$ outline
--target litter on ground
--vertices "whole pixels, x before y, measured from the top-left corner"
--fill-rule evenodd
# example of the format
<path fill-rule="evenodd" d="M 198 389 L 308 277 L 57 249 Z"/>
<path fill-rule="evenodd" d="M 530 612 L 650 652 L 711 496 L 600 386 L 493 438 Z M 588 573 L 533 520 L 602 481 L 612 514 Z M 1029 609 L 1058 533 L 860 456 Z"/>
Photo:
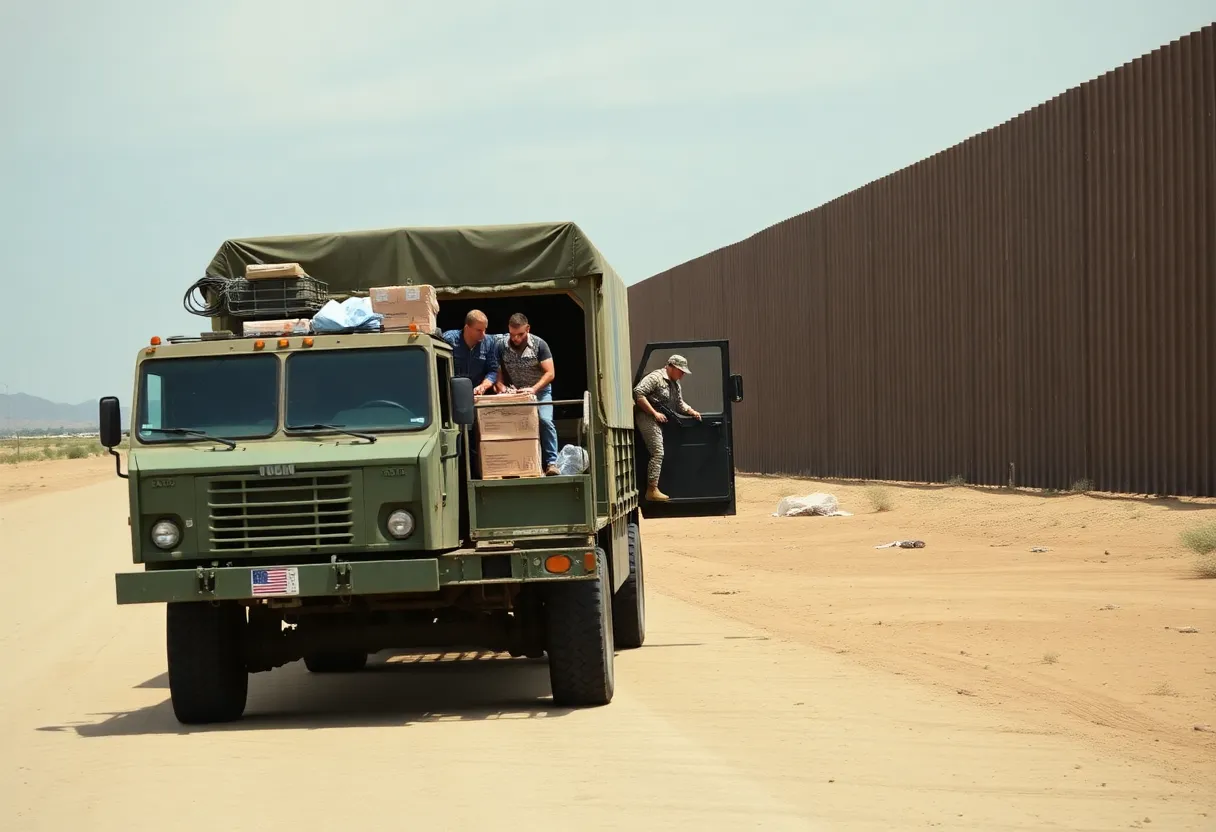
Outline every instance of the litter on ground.
<path fill-rule="evenodd" d="M 816 493 L 804 496 L 792 496 L 784 497 L 780 500 L 776 512 L 771 516 L 778 517 L 809 516 L 853 516 L 848 512 L 840 509 L 837 499 L 834 495 L 823 493 Z"/>

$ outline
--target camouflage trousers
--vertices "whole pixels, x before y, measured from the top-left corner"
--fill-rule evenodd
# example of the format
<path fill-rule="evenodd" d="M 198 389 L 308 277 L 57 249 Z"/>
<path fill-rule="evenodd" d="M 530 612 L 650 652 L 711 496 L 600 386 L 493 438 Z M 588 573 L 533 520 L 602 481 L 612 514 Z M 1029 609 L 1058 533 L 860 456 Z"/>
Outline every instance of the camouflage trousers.
<path fill-rule="evenodd" d="M 648 477 L 648 482 L 657 484 L 660 476 L 664 453 L 663 436 L 661 426 L 652 416 L 647 413 L 638 411 L 635 415 L 635 425 L 640 432 L 649 454 L 649 459 L 647 471 Z"/>

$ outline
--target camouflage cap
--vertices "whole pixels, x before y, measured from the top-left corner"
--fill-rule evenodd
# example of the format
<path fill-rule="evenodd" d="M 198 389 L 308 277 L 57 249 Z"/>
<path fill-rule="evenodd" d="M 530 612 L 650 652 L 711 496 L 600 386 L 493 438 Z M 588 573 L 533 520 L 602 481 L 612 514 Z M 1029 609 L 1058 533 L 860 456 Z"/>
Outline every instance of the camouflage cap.
<path fill-rule="evenodd" d="M 680 370 L 686 374 L 691 374 L 688 362 L 684 356 L 676 354 L 670 357 L 667 362 L 668 365 L 673 366 Z"/>

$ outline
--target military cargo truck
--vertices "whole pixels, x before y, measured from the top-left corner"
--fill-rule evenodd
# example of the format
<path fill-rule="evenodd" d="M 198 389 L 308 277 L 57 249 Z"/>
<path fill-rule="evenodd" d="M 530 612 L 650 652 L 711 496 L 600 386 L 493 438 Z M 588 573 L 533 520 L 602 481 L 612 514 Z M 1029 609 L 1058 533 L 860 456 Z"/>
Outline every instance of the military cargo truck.
<path fill-rule="evenodd" d="M 199 336 L 155 338 L 137 354 L 126 471 L 116 450 L 123 431 L 117 397 L 100 401 L 100 432 L 129 488 L 132 558 L 143 570 L 116 574 L 118 604 L 165 603 L 168 675 L 174 713 L 185 724 L 235 720 L 244 714 L 249 675 L 300 660 L 314 673 L 355 673 L 380 650 L 479 649 L 547 659 L 554 702 L 567 707 L 609 704 L 614 694 L 614 652 L 641 646 L 647 636 L 641 517 L 733 515 L 735 506 L 730 406 L 742 398 L 741 379 L 731 375 L 726 341 L 651 343 L 631 374 L 626 285 L 576 224 L 562 223 L 512 226 L 400 229 L 224 241 L 206 271 L 213 278 L 240 278 L 249 264 L 298 263 L 337 299 L 366 296 L 369 287 L 430 284 L 440 296 L 439 330 L 242 337 L 241 322 L 221 313 Z M 560 444 L 585 448 L 590 465 L 580 474 L 480 480 L 469 461 L 475 402 L 471 380 L 458 377 L 442 329 L 459 329 L 473 307 L 488 314 L 491 333 L 504 333 L 509 315 L 522 311 L 555 355 L 554 405 Z M 662 487 L 670 502 L 644 505 L 645 449 L 633 427 L 631 386 L 677 350 L 691 361 L 684 393 L 704 419 L 668 425 Z"/>

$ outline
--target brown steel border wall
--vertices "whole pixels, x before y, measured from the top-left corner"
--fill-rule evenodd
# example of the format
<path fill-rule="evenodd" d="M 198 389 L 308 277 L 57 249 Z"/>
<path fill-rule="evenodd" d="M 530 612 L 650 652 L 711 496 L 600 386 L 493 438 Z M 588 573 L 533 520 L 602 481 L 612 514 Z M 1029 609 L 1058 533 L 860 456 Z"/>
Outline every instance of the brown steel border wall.
<path fill-rule="evenodd" d="M 817 208 L 629 287 L 631 346 L 636 361 L 646 341 L 729 337 L 733 369 L 744 375 L 746 398 L 736 410 L 736 458 L 740 471 L 927 482 L 963 477 L 970 483 L 1065 489 L 1086 478 L 1098 491 L 1216 496 L 1216 26 L 1208 26 L 971 139 Z"/>

